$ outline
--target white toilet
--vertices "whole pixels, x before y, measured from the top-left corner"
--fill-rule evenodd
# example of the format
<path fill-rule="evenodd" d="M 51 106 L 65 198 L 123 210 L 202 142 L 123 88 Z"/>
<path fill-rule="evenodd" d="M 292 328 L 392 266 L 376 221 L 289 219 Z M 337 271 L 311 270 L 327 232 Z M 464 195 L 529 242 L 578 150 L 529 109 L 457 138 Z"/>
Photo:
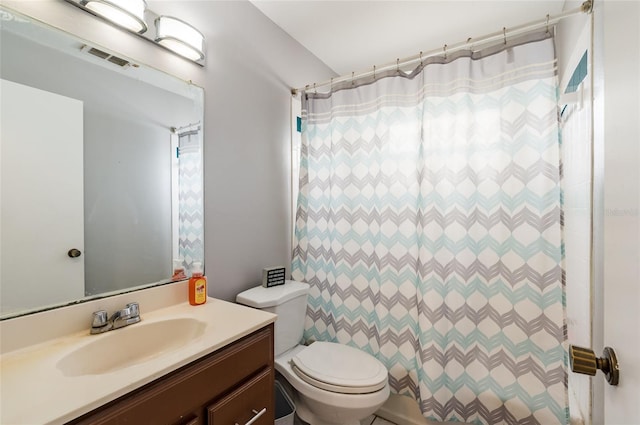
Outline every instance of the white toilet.
<path fill-rule="evenodd" d="M 275 325 L 275 368 L 288 382 L 294 390 L 294 400 L 298 417 L 312 425 L 359 425 L 359 421 L 374 413 L 389 397 L 388 372 L 385 366 L 375 358 L 364 351 L 341 344 L 326 342 L 315 342 L 308 346 L 300 345 L 303 332 L 309 288 L 307 284 L 287 280 L 284 285 L 268 288 L 260 286 L 245 291 L 237 295 L 236 299 L 238 303 L 272 312 L 278 315 Z"/>

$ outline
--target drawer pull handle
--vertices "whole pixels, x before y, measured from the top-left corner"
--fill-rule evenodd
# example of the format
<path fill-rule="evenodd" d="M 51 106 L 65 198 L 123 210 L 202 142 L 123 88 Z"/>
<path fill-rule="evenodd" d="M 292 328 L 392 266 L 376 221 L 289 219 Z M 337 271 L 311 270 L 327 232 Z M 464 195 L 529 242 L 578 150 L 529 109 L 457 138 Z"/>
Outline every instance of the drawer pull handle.
<path fill-rule="evenodd" d="M 252 411 L 254 414 L 254 416 L 244 425 L 250 425 L 252 424 L 256 421 L 265 413 L 266 413 L 266 407 L 259 411 L 259 412 L 254 409 L 252 409 Z M 235 425 L 239 425 L 236 421 Z"/>

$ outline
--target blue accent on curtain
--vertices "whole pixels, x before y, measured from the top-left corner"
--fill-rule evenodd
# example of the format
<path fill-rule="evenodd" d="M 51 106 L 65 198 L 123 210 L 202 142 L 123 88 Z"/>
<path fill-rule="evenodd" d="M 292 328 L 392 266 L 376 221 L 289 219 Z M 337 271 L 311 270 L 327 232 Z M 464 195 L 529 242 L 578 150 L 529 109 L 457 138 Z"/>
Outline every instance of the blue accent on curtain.
<path fill-rule="evenodd" d="M 478 424 L 517 423 L 553 425 L 568 423 L 566 330 L 564 318 L 564 300 L 556 61 L 552 38 L 541 34 L 493 50 L 432 59 L 410 74 L 395 71 L 366 82 L 336 88 L 329 94 L 303 93 L 302 150 L 292 278 L 311 284 L 305 329 L 305 339 L 333 341 L 357 347 L 377 356 L 388 368 L 391 391 L 416 398 L 425 417 L 435 420 L 464 421 Z"/>
<path fill-rule="evenodd" d="M 587 51 L 585 51 L 573 74 L 572 75 L 565 91 L 565 93 L 571 93 L 577 91 L 580 84 L 586 77 L 588 69 L 588 65 L 587 61 L 588 57 L 587 55 Z"/>

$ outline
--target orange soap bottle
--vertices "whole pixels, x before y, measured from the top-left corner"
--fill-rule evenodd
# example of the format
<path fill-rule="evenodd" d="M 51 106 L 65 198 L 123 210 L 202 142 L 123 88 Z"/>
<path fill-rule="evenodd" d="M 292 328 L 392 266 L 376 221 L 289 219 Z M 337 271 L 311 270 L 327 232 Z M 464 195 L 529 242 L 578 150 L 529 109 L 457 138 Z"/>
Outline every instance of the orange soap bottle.
<path fill-rule="evenodd" d="M 189 280 L 189 303 L 192 305 L 201 305 L 205 303 L 207 299 L 207 282 L 206 278 L 203 274 L 202 263 L 198 262 L 193 262 L 193 269 L 191 278 Z"/>

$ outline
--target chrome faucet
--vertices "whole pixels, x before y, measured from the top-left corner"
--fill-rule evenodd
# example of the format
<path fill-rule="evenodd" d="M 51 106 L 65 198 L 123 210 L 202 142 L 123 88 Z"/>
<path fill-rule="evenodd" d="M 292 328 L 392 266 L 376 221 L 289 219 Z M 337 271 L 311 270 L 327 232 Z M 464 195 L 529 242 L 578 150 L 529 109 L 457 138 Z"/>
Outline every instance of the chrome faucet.
<path fill-rule="evenodd" d="M 92 318 L 92 323 L 90 333 L 93 334 L 98 334 L 130 325 L 141 321 L 139 313 L 139 304 L 135 302 L 126 305 L 126 307 L 113 313 L 110 318 L 107 319 L 107 310 L 102 310 L 94 312 Z"/>

